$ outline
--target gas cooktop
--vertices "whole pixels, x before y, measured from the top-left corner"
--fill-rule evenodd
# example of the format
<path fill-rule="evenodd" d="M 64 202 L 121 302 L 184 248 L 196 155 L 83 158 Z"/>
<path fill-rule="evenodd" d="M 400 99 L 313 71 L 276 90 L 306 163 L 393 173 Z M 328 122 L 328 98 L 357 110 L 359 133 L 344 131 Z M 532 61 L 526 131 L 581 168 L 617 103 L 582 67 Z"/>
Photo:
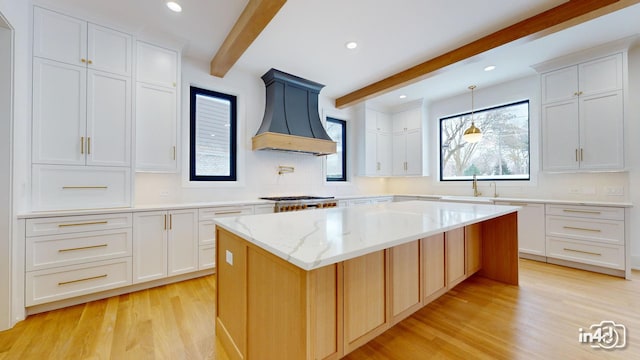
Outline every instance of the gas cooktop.
<path fill-rule="evenodd" d="M 260 199 L 266 200 L 279 201 L 290 201 L 309 200 L 319 200 L 328 199 L 332 199 L 335 197 L 330 197 L 308 196 L 282 196 L 280 197 L 261 197 Z"/>

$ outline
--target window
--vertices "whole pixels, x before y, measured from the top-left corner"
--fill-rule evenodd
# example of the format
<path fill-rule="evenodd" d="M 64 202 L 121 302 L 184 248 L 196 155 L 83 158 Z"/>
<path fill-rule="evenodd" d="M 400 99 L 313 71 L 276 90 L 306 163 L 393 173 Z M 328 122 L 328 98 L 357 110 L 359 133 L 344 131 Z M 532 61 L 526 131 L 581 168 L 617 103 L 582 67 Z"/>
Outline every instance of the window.
<path fill-rule="evenodd" d="M 346 166 L 346 121 L 332 118 L 327 118 L 326 125 L 328 135 L 330 136 L 332 140 L 337 142 L 337 153 L 329 155 L 326 158 L 327 169 L 326 180 L 329 181 L 347 181 Z"/>
<path fill-rule="evenodd" d="M 469 180 L 475 175 L 481 180 L 530 180 L 529 131 L 529 100 L 516 103 L 475 111 L 473 115 L 476 126 L 481 129 L 483 136 L 479 142 L 471 144 L 461 139 L 464 132 L 471 124 L 471 114 L 467 113 L 440 119 L 440 142 L 441 146 L 440 163 L 440 181 Z"/>
<path fill-rule="evenodd" d="M 236 155 L 237 113 L 237 101 L 235 96 L 225 94 L 195 87 L 190 88 L 190 181 L 236 181 Z"/>

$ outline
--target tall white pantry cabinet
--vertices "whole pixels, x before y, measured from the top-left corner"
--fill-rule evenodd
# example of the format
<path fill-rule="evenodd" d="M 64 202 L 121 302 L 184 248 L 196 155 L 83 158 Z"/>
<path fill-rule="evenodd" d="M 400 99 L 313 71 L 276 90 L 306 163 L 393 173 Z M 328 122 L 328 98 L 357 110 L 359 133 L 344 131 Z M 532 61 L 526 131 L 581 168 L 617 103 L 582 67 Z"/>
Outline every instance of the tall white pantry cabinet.
<path fill-rule="evenodd" d="M 132 37 L 124 33 L 34 6 L 32 160 L 32 210 L 50 210 L 130 206 L 131 192 L 130 176 L 131 166 Z"/>

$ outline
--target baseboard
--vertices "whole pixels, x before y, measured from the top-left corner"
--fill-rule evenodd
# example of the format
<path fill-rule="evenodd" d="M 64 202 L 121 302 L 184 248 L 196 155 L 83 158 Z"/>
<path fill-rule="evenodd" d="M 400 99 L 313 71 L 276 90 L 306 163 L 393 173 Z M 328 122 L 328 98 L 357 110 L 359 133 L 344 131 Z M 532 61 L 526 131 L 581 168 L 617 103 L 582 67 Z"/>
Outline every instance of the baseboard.
<path fill-rule="evenodd" d="M 631 268 L 635 270 L 640 270 L 640 255 L 631 255 Z"/>
<path fill-rule="evenodd" d="M 547 257 L 545 256 L 538 255 L 525 253 L 523 252 L 519 252 L 519 257 L 521 258 L 538 261 L 543 262 L 547 262 Z"/>
<path fill-rule="evenodd" d="M 612 269 L 603 267 L 597 266 L 581 263 L 548 257 L 547 259 L 547 263 L 564 266 L 580 269 L 588 271 L 595 272 L 618 277 L 625 278 L 625 271 L 623 270 Z"/>

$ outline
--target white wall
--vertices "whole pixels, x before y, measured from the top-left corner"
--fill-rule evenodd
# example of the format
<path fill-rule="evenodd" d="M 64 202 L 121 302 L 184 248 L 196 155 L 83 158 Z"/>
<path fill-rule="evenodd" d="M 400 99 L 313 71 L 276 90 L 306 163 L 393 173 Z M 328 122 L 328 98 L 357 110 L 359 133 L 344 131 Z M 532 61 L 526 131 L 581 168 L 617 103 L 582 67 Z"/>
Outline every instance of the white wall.
<path fill-rule="evenodd" d="M 348 183 L 337 184 L 324 182 L 324 158 L 310 155 L 269 151 L 251 151 L 251 141 L 263 119 L 265 100 L 265 86 L 259 75 L 252 75 L 233 68 L 223 79 L 208 75 L 209 63 L 183 58 L 182 69 L 182 79 L 181 170 L 180 174 L 161 174 L 137 173 L 135 180 L 135 205 L 214 201 L 242 199 L 255 199 L 261 196 L 310 194 L 317 195 L 332 195 L 373 194 L 384 193 L 386 180 L 355 177 L 351 176 Z M 196 184 L 188 182 L 189 124 L 189 85 L 192 85 L 238 96 L 238 176 L 239 180 L 237 184 Z M 355 147 L 354 130 L 350 128 L 352 115 L 350 111 L 339 110 L 333 107 L 333 99 L 324 98 L 320 92 L 320 114 L 322 118 L 329 116 L 348 121 L 348 155 L 349 173 L 353 176 Z M 295 166 L 295 172 L 290 174 L 277 175 L 277 165 Z"/>
<path fill-rule="evenodd" d="M 13 29 L 14 42 L 13 101 L 13 199 L 12 214 L 27 210 L 28 201 L 27 197 L 28 161 L 30 142 L 29 132 L 30 126 L 30 85 L 31 81 L 30 72 L 30 24 L 29 17 L 30 1 L 22 0 L 0 0 L 0 12 Z M 13 220 L 11 240 L 0 236 L 0 261 L 6 266 L 11 265 L 11 291 L 7 292 L 4 288 L 0 289 L 0 330 L 5 329 L 7 319 L 13 324 L 23 317 L 23 304 L 13 300 L 10 305 L 12 310 L 7 309 L 5 300 L 7 295 L 19 293 L 17 285 L 23 281 L 21 265 L 18 248 L 21 244 L 17 232 L 16 220 Z M 4 162 L 0 171 L 4 173 L 9 173 L 10 169 Z M 11 136 L 2 129 L 3 142 L 7 141 L 6 136 Z M 0 276 L 7 276 L 3 267 L 0 271 Z M 4 256 L 11 254 L 11 261 L 7 261 Z M 2 52 L 4 55 L 6 49 L 2 48 Z M 4 251 L 8 249 L 9 253 Z M 6 242 L 10 242 L 8 246 Z"/>
<path fill-rule="evenodd" d="M 12 119 L 11 104 L 11 97 L 12 41 L 12 33 L 0 14 L 0 170 L 0 217 L 0 329 L 5 329 L 10 326 L 11 292 L 11 278 L 10 274 L 11 268 L 11 218 L 12 214 L 11 203 L 11 126 Z"/>

